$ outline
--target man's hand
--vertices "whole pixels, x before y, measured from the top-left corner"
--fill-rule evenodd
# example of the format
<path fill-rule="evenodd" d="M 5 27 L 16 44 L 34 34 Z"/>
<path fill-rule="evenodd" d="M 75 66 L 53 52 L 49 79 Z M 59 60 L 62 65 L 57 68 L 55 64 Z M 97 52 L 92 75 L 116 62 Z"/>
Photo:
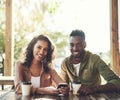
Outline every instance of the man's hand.
<path fill-rule="evenodd" d="M 91 94 L 96 92 L 96 89 L 93 87 L 92 87 L 82 84 L 78 91 L 79 94 L 82 95 L 86 95 Z"/>

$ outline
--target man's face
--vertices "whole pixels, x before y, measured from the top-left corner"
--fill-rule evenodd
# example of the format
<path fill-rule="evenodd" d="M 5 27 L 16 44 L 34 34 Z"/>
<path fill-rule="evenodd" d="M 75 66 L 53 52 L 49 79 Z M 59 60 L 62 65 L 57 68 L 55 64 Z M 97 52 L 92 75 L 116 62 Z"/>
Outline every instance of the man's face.
<path fill-rule="evenodd" d="M 84 50 L 84 49 L 86 46 L 85 40 L 81 37 L 79 36 L 71 36 L 70 39 L 70 50 L 73 56 L 74 57 L 78 57 L 79 58 L 82 54 Z"/>

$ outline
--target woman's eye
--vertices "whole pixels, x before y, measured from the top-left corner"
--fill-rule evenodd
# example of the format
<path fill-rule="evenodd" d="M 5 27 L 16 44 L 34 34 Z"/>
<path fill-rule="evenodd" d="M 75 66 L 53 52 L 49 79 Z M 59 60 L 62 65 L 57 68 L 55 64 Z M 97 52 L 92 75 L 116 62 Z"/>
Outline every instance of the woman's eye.
<path fill-rule="evenodd" d="M 48 51 L 48 49 L 44 49 L 44 51 Z"/>
<path fill-rule="evenodd" d="M 41 49 L 41 47 L 39 46 L 36 48 Z"/>

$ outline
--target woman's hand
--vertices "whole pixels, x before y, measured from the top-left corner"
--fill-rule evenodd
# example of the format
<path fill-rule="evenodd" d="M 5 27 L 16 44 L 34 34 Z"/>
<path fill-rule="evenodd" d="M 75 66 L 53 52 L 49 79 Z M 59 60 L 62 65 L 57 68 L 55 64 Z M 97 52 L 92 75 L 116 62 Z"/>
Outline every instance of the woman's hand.
<path fill-rule="evenodd" d="M 37 93 L 44 94 L 51 94 L 55 95 L 60 93 L 59 90 L 54 87 L 42 87 L 44 88 L 39 88 L 37 91 Z"/>

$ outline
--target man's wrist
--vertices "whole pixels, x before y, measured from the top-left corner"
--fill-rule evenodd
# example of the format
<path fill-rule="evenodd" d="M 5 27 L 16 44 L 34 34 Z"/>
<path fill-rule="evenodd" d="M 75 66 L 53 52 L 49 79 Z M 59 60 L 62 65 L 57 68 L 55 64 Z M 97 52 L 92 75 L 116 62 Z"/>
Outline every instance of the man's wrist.
<path fill-rule="evenodd" d="M 93 86 L 92 88 L 94 92 L 98 92 L 98 87 L 97 86 Z"/>

